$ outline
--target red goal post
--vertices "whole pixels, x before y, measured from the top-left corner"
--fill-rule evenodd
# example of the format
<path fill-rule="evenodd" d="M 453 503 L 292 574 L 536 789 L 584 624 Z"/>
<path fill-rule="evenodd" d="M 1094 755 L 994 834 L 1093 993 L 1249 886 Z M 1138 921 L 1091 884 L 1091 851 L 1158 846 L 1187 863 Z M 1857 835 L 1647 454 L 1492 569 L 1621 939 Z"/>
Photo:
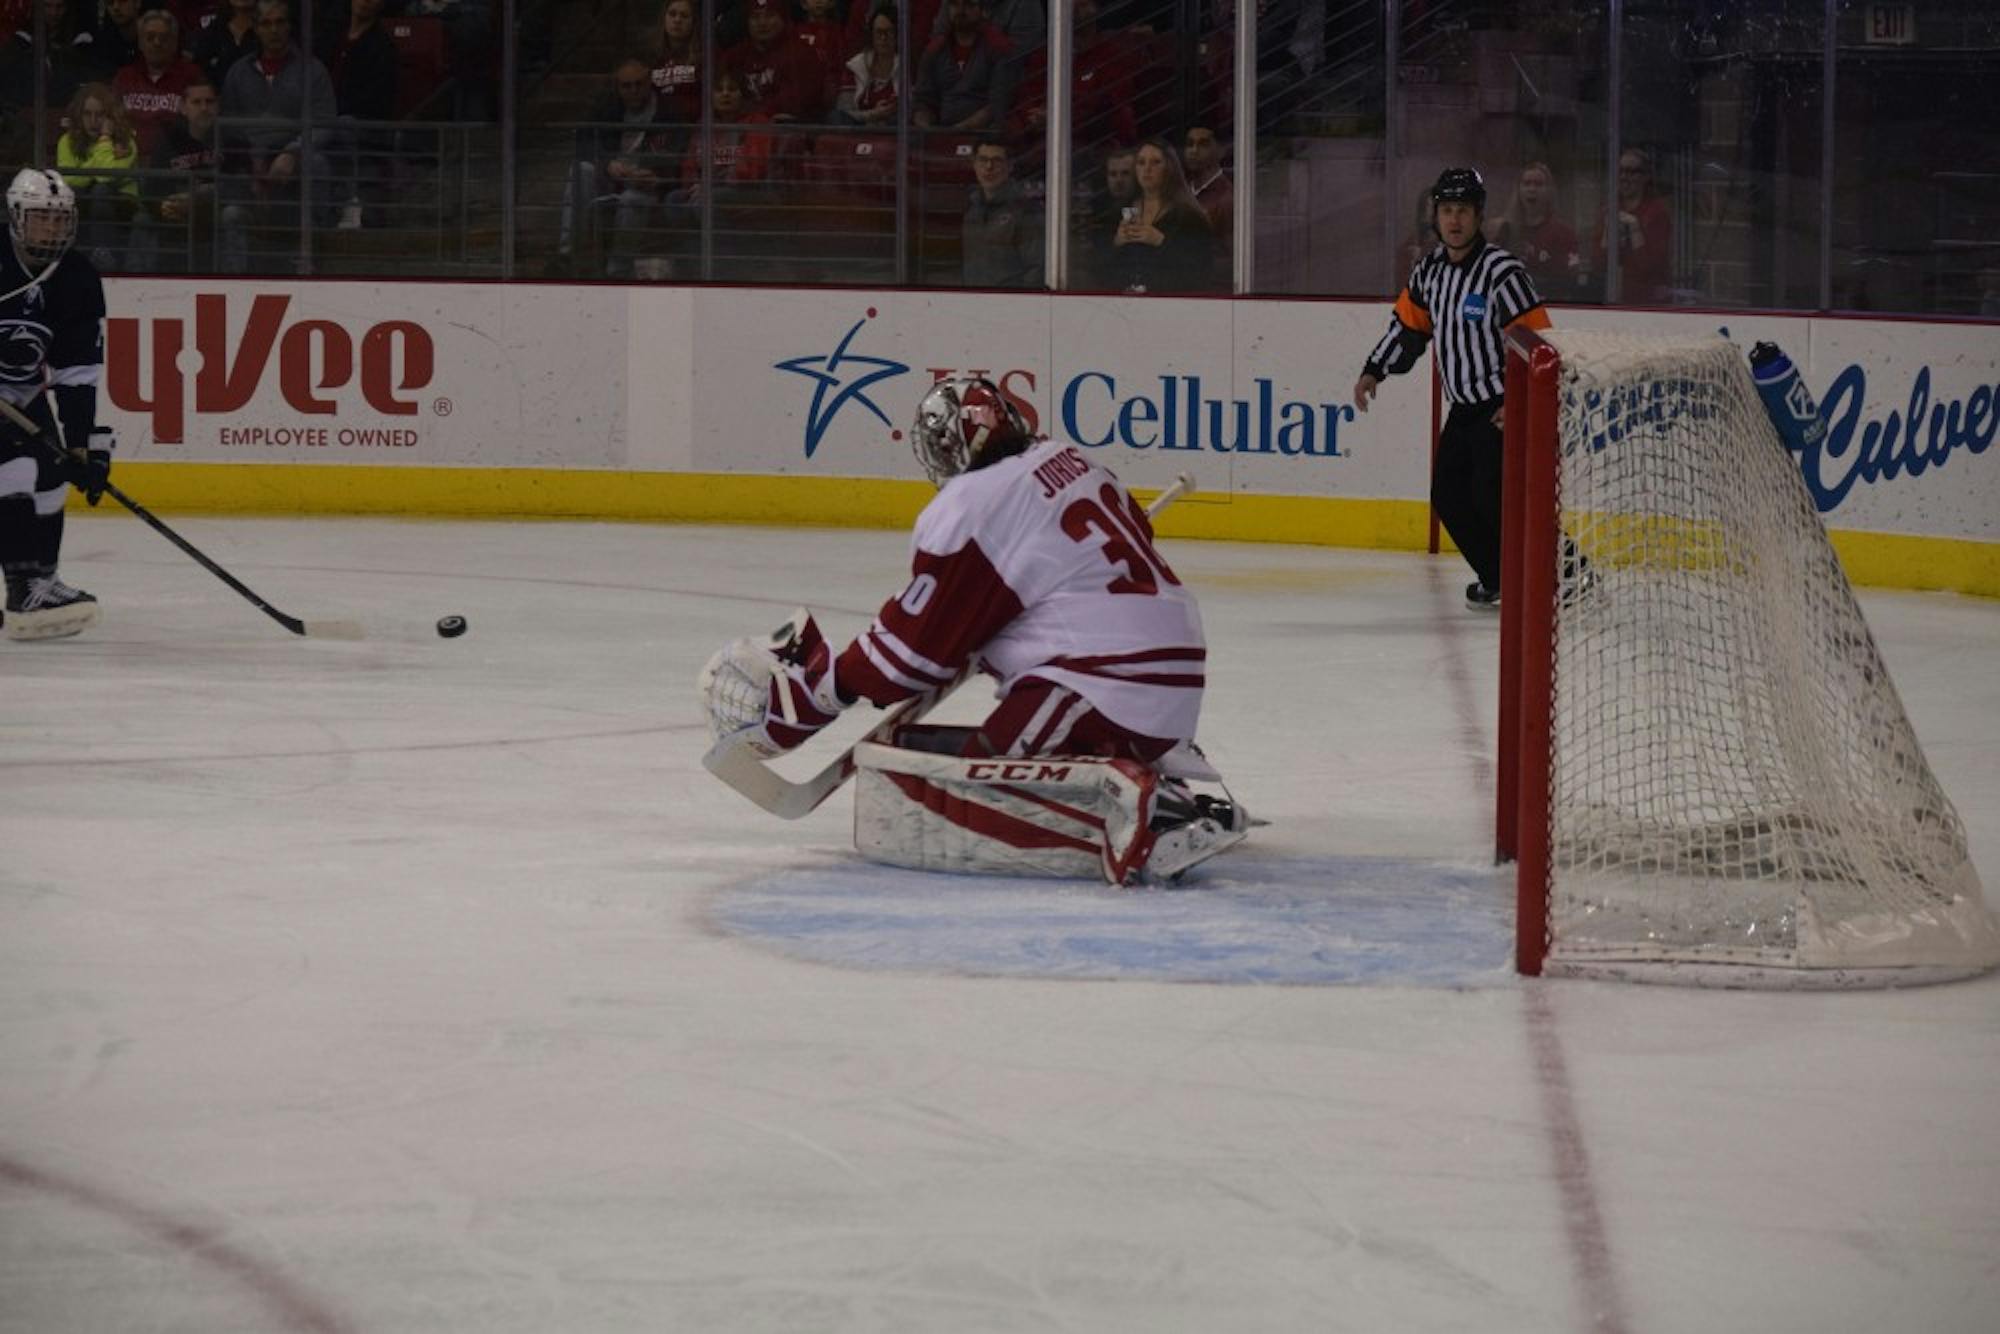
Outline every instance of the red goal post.
<path fill-rule="evenodd" d="M 1495 853 L 1517 863 L 1517 971 L 1726 986 L 1829 987 L 1904 985 L 1969 976 L 2000 965 L 2000 926 L 1988 912 L 1962 824 L 1931 770 L 1798 468 L 1761 406 L 1743 354 L 1720 336 L 1647 338 L 1601 331 L 1515 329 L 1507 332 Z"/>
<path fill-rule="evenodd" d="M 1554 581 L 1556 412 L 1560 359 L 1553 347 L 1534 330 L 1518 324 L 1507 331 L 1503 430 L 1501 607 L 1496 785 L 1496 860 L 1517 862 L 1516 971 L 1531 976 L 1541 974 L 1546 947 L 1546 887 L 1549 851 L 1548 798 Z"/>

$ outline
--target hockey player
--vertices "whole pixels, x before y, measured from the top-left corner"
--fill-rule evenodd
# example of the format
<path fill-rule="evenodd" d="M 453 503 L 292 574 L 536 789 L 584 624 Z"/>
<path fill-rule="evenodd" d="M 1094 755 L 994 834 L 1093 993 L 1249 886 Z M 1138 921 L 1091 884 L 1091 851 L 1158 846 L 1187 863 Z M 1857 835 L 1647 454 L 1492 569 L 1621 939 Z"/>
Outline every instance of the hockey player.
<path fill-rule="evenodd" d="M 100 275 L 86 255 L 71 248 L 78 224 L 74 192 L 55 170 L 23 169 L 5 192 L 10 243 L 0 263 L 0 337 L 9 351 L 0 361 L 0 395 L 39 426 L 40 438 L 0 419 L 0 569 L 5 581 L 4 630 L 13 639 L 57 638 L 76 634 L 98 619 L 97 600 L 57 576 L 68 488 L 75 483 L 95 506 L 107 481 L 114 438 L 110 428 L 96 424 L 97 387 L 102 377 L 104 298 Z"/>
<path fill-rule="evenodd" d="M 913 448 L 939 492 L 916 520 L 911 579 L 839 655 L 810 651 L 786 675 L 797 722 L 787 723 L 775 698 L 765 732 L 775 750 L 791 750 L 859 698 L 883 707 L 947 685 L 973 660 L 999 679 L 1000 704 L 967 743 L 968 753 L 995 756 L 1085 754 L 1153 761 L 1195 733 L 1204 685 L 1205 643 L 1195 599 L 1154 546 L 1151 522 L 1118 479 L 1071 444 L 1031 438 L 1018 411 L 989 380 L 944 380 L 928 391 L 919 408 Z"/>
<path fill-rule="evenodd" d="M 949 688 L 969 665 L 997 677 L 999 703 L 977 728 L 927 729 L 929 737 L 897 737 L 906 750 L 880 756 L 910 801 L 908 819 L 868 804 L 867 767 L 857 807 L 857 839 L 865 852 L 907 865 L 974 870 L 1048 869 L 1027 854 L 1069 837 L 1118 884 L 1145 871 L 1157 835 L 1178 828 L 1168 875 L 1240 839 L 1250 822 L 1225 803 L 1197 799 L 1176 778 L 1217 779 L 1192 746 L 1205 687 L 1205 642 L 1196 600 L 1155 546 L 1148 514 L 1112 473 L 1066 442 L 1031 437 L 1020 414 L 991 381 L 968 377 L 937 382 L 920 402 L 912 446 L 939 492 L 916 520 L 910 580 L 837 656 L 808 616 L 779 638 L 762 717 L 733 735 L 766 756 L 796 748 L 859 699 L 884 707 Z M 988 785 L 1004 774 L 1025 784 L 1044 777 L 1062 800 L 1039 802 Z M 1042 756 L 1087 757 L 1092 762 L 1058 778 L 1035 766 L 984 763 Z M 1114 790 L 1110 809 L 1083 815 L 1088 837 L 1077 836 L 1076 816 L 1103 789 Z M 953 751 L 975 763 L 918 762 L 909 751 Z"/>

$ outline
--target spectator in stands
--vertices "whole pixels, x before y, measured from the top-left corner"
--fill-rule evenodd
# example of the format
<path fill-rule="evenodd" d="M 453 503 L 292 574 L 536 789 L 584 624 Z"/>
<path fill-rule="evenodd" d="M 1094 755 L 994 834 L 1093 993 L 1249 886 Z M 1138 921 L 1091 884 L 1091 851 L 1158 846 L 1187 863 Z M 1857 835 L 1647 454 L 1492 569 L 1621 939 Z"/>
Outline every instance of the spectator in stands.
<path fill-rule="evenodd" d="M 696 130 L 681 170 L 682 185 L 667 198 L 667 224 L 676 250 L 684 256 L 698 247 L 705 197 L 712 220 L 718 208 L 759 198 L 770 180 L 773 138 L 766 128 L 772 122 L 750 99 L 745 81 L 731 69 L 719 69 L 711 93 L 711 130 Z"/>
<path fill-rule="evenodd" d="M 848 45 L 845 22 L 839 11 L 839 0 L 804 0 L 805 18 L 794 28 L 799 40 L 812 50 L 821 63 L 826 91 L 822 105 L 831 106 L 839 87 L 841 74 L 851 49 Z"/>
<path fill-rule="evenodd" d="M 1136 151 L 1135 166 L 1139 189 L 1137 201 L 1126 207 L 1112 239 L 1114 284 L 1127 293 L 1193 292 L 1215 289 L 1215 242 L 1207 220 L 1186 181 L 1177 153 L 1167 141 L 1155 137 L 1144 142 Z"/>
<path fill-rule="evenodd" d="M 1081 225 L 1084 244 L 1073 251 L 1079 259 L 1078 271 L 1071 276 L 1074 286 L 1106 288 L 1117 282 L 1115 239 L 1126 208 L 1136 205 L 1138 194 L 1135 160 L 1136 149 L 1116 146 L 1105 155 L 1098 187 L 1088 192 L 1082 206 L 1075 211 Z"/>
<path fill-rule="evenodd" d="M 1575 299 L 1583 294 L 1580 285 L 1584 270 L 1576 231 L 1558 214 L 1553 173 L 1546 162 L 1529 162 L 1520 172 L 1513 197 L 1504 214 L 1488 225 L 1490 242 L 1514 253 L 1526 266 L 1537 291 L 1547 300 Z"/>
<path fill-rule="evenodd" d="M 94 76 L 110 83 L 118 70 L 140 58 L 137 24 L 141 0 L 105 0 L 101 17 L 92 32 L 86 60 Z"/>
<path fill-rule="evenodd" d="M 138 150 L 135 132 L 125 116 L 123 104 L 107 84 L 94 82 L 79 86 L 67 110 L 67 125 L 57 142 L 56 165 L 76 195 L 78 215 L 77 243 L 87 251 L 101 270 L 116 270 L 122 266 L 123 251 L 138 199 Z"/>
<path fill-rule="evenodd" d="M 0 52 L 0 161 L 19 164 L 36 157 L 34 122 L 37 64 L 43 73 L 47 133 L 52 135 L 78 86 L 89 78 L 91 34 L 78 31 L 68 12 L 67 0 L 39 0 L 47 41 L 38 59 L 33 21 L 18 26 Z"/>
<path fill-rule="evenodd" d="M 366 127 L 349 127 L 347 140 L 356 150 L 341 163 L 343 203 L 338 225 L 342 229 L 358 228 L 365 222 L 364 205 L 379 209 L 388 199 L 387 181 L 395 134 L 381 123 L 396 120 L 399 90 L 399 55 L 386 27 L 379 20 L 385 0 L 348 0 L 343 22 L 339 7 L 334 8 L 335 21 L 318 46 L 334 85 L 337 114 L 344 120 L 377 123 Z"/>
<path fill-rule="evenodd" d="M 905 0 L 900 9 L 899 18 L 910 22 L 912 60 L 920 58 L 943 5 L 943 0 Z M 872 14 L 888 0 L 848 0 L 847 17 L 847 44 L 850 51 L 866 50 Z"/>
<path fill-rule="evenodd" d="M 223 89 L 229 69 L 240 59 L 256 55 L 258 48 L 256 25 L 256 0 L 224 0 L 225 6 L 195 37 L 191 57 L 205 72 L 218 89 Z"/>
<path fill-rule="evenodd" d="M 742 81 L 742 97 L 772 121 L 821 122 L 827 107 L 827 75 L 818 57 L 792 30 L 780 0 L 749 0 L 746 18 L 747 38 L 720 56 L 720 66 L 736 73 Z"/>
<path fill-rule="evenodd" d="M 142 271 L 185 271 L 204 267 L 202 258 L 212 253 L 215 228 L 215 180 L 220 158 L 217 128 L 221 94 L 204 75 L 182 90 L 182 113 L 166 128 L 147 163 L 153 174 L 142 185 L 142 210 L 134 228 L 132 267 Z"/>
<path fill-rule="evenodd" d="M 609 251 L 604 271 L 615 278 L 632 276 L 632 240 L 648 225 L 673 179 L 676 135 L 669 108 L 654 86 L 652 70 L 640 59 L 626 59 L 613 70 L 611 91 L 592 108 L 590 127 L 581 134 L 563 209 L 555 271 L 562 274 L 576 268 L 578 245 L 594 246 L 602 231 Z"/>
<path fill-rule="evenodd" d="M 1223 151 L 1215 128 L 1199 123 L 1187 129 L 1183 143 L 1184 163 L 1190 188 L 1201 207 L 1222 252 L 1227 253 L 1233 233 L 1234 209 L 1232 181 L 1223 168 Z"/>
<path fill-rule="evenodd" d="M 987 135 L 974 147 L 973 162 L 975 181 L 962 222 L 963 282 L 970 287 L 1042 287 L 1044 268 L 1043 202 L 1030 196 L 1013 176 L 1012 154 L 1004 138 Z"/>
<path fill-rule="evenodd" d="M 670 119 L 682 122 L 692 122 L 701 118 L 703 42 L 696 29 L 696 9 L 694 0 L 668 0 L 662 15 L 662 38 L 660 52 L 651 71 L 653 86 Z"/>
<path fill-rule="evenodd" d="M 314 221 L 330 218 L 333 180 L 332 148 L 337 104 L 330 74 L 319 60 L 305 56 L 293 41 L 287 0 L 259 0 L 256 10 L 257 56 L 233 63 L 221 89 L 224 119 L 253 122 L 231 132 L 225 145 L 227 171 L 222 221 L 226 244 L 247 240 L 251 229 L 263 226 L 295 227 L 302 178 L 313 182 L 311 199 Z M 225 255 L 225 268 L 235 273 L 248 263 L 247 250 Z"/>
<path fill-rule="evenodd" d="M 1620 269 L 1620 303 L 1665 305 L 1671 301 L 1672 221 L 1668 202 L 1655 191 L 1651 157 L 1641 149 L 1629 148 L 1620 154 L 1618 173 L 1617 218 L 1617 250 Z M 1602 227 L 1600 223 L 1594 254 L 1596 273 L 1609 271 Z"/>
<path fill-rule="evenodd" d="M 447 45 L 452 100 L 450 118 L 461 121 L 486 122 L 496 119 L 497 101 L 494 88 L 496 43 L 493 0 L 404 0 L 400 16 L 437 18 L 442 24 Z"/>
<path fill-rule="evenodd" d="M 1047 15 L 1043 0 L 985 0 L 986 20 L 1001 32 L 1013 49 L 1016 59 L 1023 60 L 1046 43 Z M 939 7 L 927 36 L 927 41 L 940 40 L 949 34 L 951 22 L 948 5 Z"/>
<path fill-rule="evenodd" d="M 141 58 L 119 70 L 112 86 L 123 102 L 125 112 L 137 135 L 141 157 L 149 161 L 168 128 L 180 118 L 185 88 L 206 77 L 200 67 L 180 54 L 179 21 L 165 9 L 151 9 L 140 15 L 137 24 Z"/>
<path fill-rule="evenodd" d="M 315 54 L 325 62 L 334 85 L 339 114 L 359 120 L 384 121 L 395 119 L 398 105 L 398 56 L 394 40 L 381 20 L 385 0 L 348 0 L 328 6 L 332 20 L 319 38 Z"/>
<path fill-rule="evenodd" d="M 1073 0 L 1072 10 L 1074 26 L 1071 103 L 1073 142 L 1081 149 L 1088 145 L 1129 144 L 1139 139 L 1131 81 L 1132 63 L 1126 52 L 1124 35 L 1099 29 L 1097 0 Z M 1044 43 L 1026 59 L 1017 89 L 1012 121 L 1018 136 L 1040 138 L 1046 129 L 1047 50 Z"/>
<path fill-rule="evenodd" d="M 879 126 L 893 123 L 898 107 L 900 82 L 898 16 L 895 6 L 883 0 L 877 0 L 868 29 L 868 46 L 847 60 L 832 119 L 839 124 Z"/>
<path fill-rule="evenodd" d="M 972 131 L 1003 127 L 1012 108 L 1018 65 L 1004 35 L 987 21 L 985 0 L 948 0 L 949 31 L 929 45 L 916 74 L 914 120 L 920 126 Z"/>
<path fill-rule="evenodd" d="M 769 125 L 773 120 L 751 99 L 747 82 L 733 70 L 718 70 L 711 96 L 712 139 L 705 143 L 700 130 L 694 135 L 680 171 L 681 187 L 672 193 L 671 202 L 676 205 L 699 206 L 705 183 L 713 186 L 718 203 L 742 193 L 738 187 L 753 187 L 769 181 L 773 143 L 771 133 L 754 128 Z"/>

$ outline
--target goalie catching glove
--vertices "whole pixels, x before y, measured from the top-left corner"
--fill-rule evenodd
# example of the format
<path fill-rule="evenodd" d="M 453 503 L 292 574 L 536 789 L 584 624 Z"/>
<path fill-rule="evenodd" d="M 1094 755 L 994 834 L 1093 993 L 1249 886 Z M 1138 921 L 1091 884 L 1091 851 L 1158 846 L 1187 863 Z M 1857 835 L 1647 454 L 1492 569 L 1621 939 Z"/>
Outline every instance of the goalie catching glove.
<path fill-rule="evenodd" d="M 767 758 L 795 749 L 836 719 L 846 706 L 835 688 L 832 651 L 810 613 L 802 608 L 770 637 L 740 639 L 719 649 L 702 671 L 698 683 L 714 736 L 733 739 Z"/>

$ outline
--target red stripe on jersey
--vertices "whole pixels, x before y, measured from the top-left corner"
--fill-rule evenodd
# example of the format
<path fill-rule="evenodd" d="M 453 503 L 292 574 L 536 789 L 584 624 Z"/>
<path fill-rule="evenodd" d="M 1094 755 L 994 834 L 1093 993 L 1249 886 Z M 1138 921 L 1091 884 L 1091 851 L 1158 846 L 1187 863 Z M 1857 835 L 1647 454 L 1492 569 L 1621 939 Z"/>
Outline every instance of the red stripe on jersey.
<path fill-rule="evenodd" d="M 1089 671 L 1108 666 L 1165 662 L 1205 661 L 1206 653 L 1205 648 L 1166 648 L 1117 654 L 1070 656 L 1054 660 L 1073 670 Z"/>
<path fill-rule="evenodd" d="M 912 801 L 964 829 L 1010 846 L 1024 849 L 1065 848 L 1096 854 L 1101 854 L 1101 844 L 1060 833 L 968 800 L 917 776 L 884 771 L 885 775 Z"/>
<path fill-rule="evenodd" d="M 918 664 L 904 647 L 872 627 L 863 634 L 875 654 L 888 661 L 895 672 L 926 684 L 924 688 L 935 688 L 951 681 L 952 674 Z"/>
<path fill-rule="evenodd" d="M 977 651 L 1022 613 L 1022 603 L 975 541 L 943 556 L 919 550 L 913 561 L 911 580 L 902 591 L 884 603 L 877 617 L 882 629 L 916 655 L 955 675 Z M 860 638 L 843 650 L 838 663 L 838 680 L 843 694 L 865 698 L 882 708 L 909 698 L 922 690 L 893 679 L 869 660 Z M 915 679 L 929 679 L 933 673 L 909 669 L 905 654 L 883 653 Z M 879 652 L 884 650 L 883 637 L 871 631 L 864 636 Z"/>

